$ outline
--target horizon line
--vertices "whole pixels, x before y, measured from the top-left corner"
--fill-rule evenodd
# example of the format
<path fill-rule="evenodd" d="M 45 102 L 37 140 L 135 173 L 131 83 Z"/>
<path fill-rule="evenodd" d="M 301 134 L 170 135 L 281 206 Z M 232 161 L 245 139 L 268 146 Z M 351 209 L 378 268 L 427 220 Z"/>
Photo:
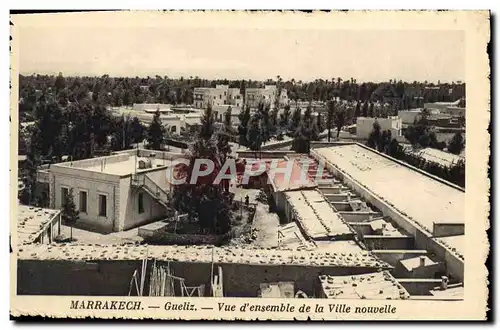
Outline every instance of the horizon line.
<path fill-rule="evenodd" d="M 265 82 L 269 79 L 275 81 L 277 75 L 272 76 L 272 78 L 257 78 L 213 77 L 211 78 L 203 77 L 191 74 L 187 75 L 173 75 L 153 73 L 149 74 L 134 75 L 110 74 L 106 73 L 100 74 L 85 74 L 73 72 L 66 73 L 62 71 L 55 72 L 51 71 L 41 72 L 23 72 L 19 71 L 18 75 L 28 76 L 39 75 L 56 76 L 61 73 L 64 77 L 86 77 L 99 78 L 107 74 L 111 78 L 138 78 L 142 79 L 147 77 L 154 78 L 159 75 L 162 79 L 166 76 L 170 79 L 180 79 L 181 77 L 184 79 L 195 79 L 196 77 L 201 80 L 207 80 L 211 81 L 218 80 L 239 81 L 243 80 L 248 81 Z M 427 82 L 427 84 L 449 84 L 453 83 L 458 84 L 463 84 L 466 82 L 462 79 L 440 79 L 433 81 L 427 80 L 418 80 L 414 79 L 413 81 L 402 79 L 397 77 L 388 79 L 372 80 L 363 80 L 353 77 L 346 78 L 340 77 L 342 81 L 346 81 L 352 78 L 356 81 L 357 84 L 370 83 L 388 83 L 390 79 L 397 82 L 400 81 L 412 84 L 413 82 L 422 83 Z M 320 79 L 327 81 L 336 80 L 340 76 L 329 77 L 331 78 L 317 77 L 312 77 L 307 80 L 293 78 L 285 79 L 280 75 L 283 82 L 294 80 L 296 82 L 301 81 L 305 83 L 313 82 Z"/>

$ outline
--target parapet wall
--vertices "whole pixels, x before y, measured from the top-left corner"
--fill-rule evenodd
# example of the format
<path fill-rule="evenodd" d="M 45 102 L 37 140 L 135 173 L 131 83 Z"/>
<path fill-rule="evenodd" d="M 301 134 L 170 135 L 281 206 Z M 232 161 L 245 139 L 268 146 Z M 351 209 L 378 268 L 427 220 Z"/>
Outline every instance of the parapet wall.
<path fill-rule="evenodd" d="M 17 294 L 22 295 L 87 295 L 110 296 L 124 296 L 128 295 L 131 280 L 135 270 L 141 271 L 141 261 L 128 260 L 87 262 L 83 261 L 33 260 L 18 260 L 17 285 Z M 282 281 L 292 281 L 295 285 L 295 291 L 302 290 L 309 296 L 318 293 L 317 283 L 319 275 L 354 275 L 377 271 L 373 268 L 353 267 L 329 267 L 286 265 L 255 265 L 214 263 L 214 270 L 222 266 L 224 295 L 231 297 L 256 297 L 261 283 L 266 283 Z M 176 276 L 184 278 L 187 286 L 205 285 L 206 295 L 209 294 L 211 270 L 211 263 L 187 262 L 173 262 L 169 262 L 171 272 Z M 149 275 L 145 282 L 145 288 L 149 287 Z M 151 259 L 148 263 L 148 269 L 151 269 Z"/>
<path fill-rule="evenodd" d="M 126 153 L 122 154 L 118 154 L 109 156 L 85 159 L 72 162 L 72 161 L 64 163 L 56 164 L 56 166 L 76 168 L 84 169 L 88 167 L 92 167 L 97 166 L 103 163 L 105 164 L 109 164 L 121 162 L 128 160 L 131 155 L 130 153 Z"/>

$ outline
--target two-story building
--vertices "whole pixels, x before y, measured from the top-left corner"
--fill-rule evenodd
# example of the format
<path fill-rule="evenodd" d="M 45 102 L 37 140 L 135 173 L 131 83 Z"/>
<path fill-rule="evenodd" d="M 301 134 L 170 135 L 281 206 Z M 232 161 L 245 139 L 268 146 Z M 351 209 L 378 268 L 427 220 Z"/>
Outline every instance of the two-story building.
<path fill-rule="evenodd" d="M 276 85 L 267 85 L 263 88 L 247 88 L 245 91 L 245 100 L 246 106 L 253 108 L 257 108 L 260 103 L 268 104 L 273 108 L 275 104 L 278 90 Z M 286 89 L 282 89 L 279 98 L 280 106 L 288 105 L 288 98 Z"/>
<path fill-rule="evenodd" d="M 194 105 L 197 108 L 206 109 L 210 105 L 213 107 L 225 105 L 232 105 L 238 107 L 242 106 L 243 101 L 240 92 L 239 88 L 231 88 L 227 85 L 218 85 L 214 88 L 208 88 L 204 87 L 200 88 L 195 88 L 193 93 Z"/>

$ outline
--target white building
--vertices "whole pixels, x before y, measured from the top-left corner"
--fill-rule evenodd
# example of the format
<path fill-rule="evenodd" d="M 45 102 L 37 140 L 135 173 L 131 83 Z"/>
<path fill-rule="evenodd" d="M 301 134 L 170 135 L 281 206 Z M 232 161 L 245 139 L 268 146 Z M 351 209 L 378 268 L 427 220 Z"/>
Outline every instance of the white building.
<path fill-rule="evenodd" d="M 193 100 L 195 108 L 206 109 L 210 105 L 213 107 L 217 106 L 228 105 L 233 105 L 237 107 L 242 106 L 242 96 L 240 92 L 239 88 L 231 88 L 227 85 L 218 85 L 214 88 L 194 88 L 193 96 L 194 102 Z"/>
<path fill-rule="evenodd" d="M 273 109 L 278 92 L 276 85 L 267 85 L 263 88 L 247 88 L 245 91 L 245 99 L 246 105 L 252 108 L 258 107 L 259 103 L 269 104 Z M 279 101 L 280 105 L 284 105 L 288 104 L 288 98 L 286 89 L 282 89 Z"/>
<path fill-rule="evenodd" d="M 134 103 L 133 106 L 133 110 L 137 111 L 154 112 L 158 110 L 159 111 L 163 113 L 167 112 L 171 112 L 171 106 L 170 104 L 152 103 Z"/>
<path fill-rule="evenodd" d="M 167 110 L 160 111 L 160 119 L 163 125 L 167 127 L 173 133 L 179 133 L 183 129 L 187 129 L 187 126 L 191 126 L 200 124 L 203 111 L 197 109 L 183 108 L 182 110 L 178 110 L 175 108 L 170 108 Z M 126 116 L 137 117 L 143 124 L 148 125 L 152 123 L 156 110 L 152 111 L 146 110 L 136 110 L 124 107 L 112 109 L 112 115 L 120 117 L 123 115 Z"/>
<path fill-rule="evenodd" d="M 410 125 L 421 119 L 421 114 L 422 110 L 420 109 L 413 109 L 409 110 L 402 110 L 398 111 L 398 116 L 402 121 L 403 124 L 408 124 Z"/>
<path fill-rule="evenodd" d="M 168 210 L 168 192 L 170 187 L 167 177 L 167 170 L 172 160 L 182 156 L 181 154 L 141 149 L 137 149 L 119 152 L 114 155 L 77 161 L 54 164 L 47 170 L 39 171 L 38 181 L 49 183 L 50 208 L 62 209 L 71 187 L 73 191 L 73 198 L 79 214 L 79 223 L 97 231 L 104 232 L 121 231 L 164 218 Z"/>
<path fill-rule="evenodd" d="M 454 102 L 444 102 L 426 103 L 424 104 L 424 108 L 431 110 L 437 110 L 442 114 L 447 114 L 456 117 L 465 117 L 465 112 L 466 108 L 460 106 L 462 100 L 458 100 Z"/>
<path fill-rule="evenodd" d="M 392 138 L 397 138 L 402 136 L 401 130 L 402 130 L 402 119 L 396 116 L 390 116 L 392 117 L 384 118 L 358 117 L 356 121 L 356 134 L 358 138 L 367 139 L 373 130 L 373 126 L 376 120 L 381 127 L 381 131 L 385 131 L 387 130 L 391 131 Z"/>

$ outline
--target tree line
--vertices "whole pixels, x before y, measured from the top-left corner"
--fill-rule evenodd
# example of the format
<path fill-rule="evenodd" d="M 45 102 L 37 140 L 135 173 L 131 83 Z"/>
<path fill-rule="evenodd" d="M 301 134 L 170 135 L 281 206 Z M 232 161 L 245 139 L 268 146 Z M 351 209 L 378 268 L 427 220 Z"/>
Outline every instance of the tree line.
<path fill-rule="evenodd" d="M 73 103 L 63 106 L 50 95 L 43 95 L 37 102 L 32 125 L 24 126 L 20 122 L 19 133 L 19 154 L 26 154 L 26 161 L 20 172 L 25 189 L 20 197 L 24 204 L 35 204 L 35 196 L 37 169 L 44 164 L 58 163 L 64 160 L 74 161 L 109 154 L 109 152 L 130 149 L 136 144 L 148 141 L 147 147 L 158 149 L 162 148 L 168 135 L 168 129 L 161 123 L 159 111 L 154 115 L 152 124 L 147 127 L 141 123 L 137 117 L 125 116 L 116 117 L 104 106 L 95 101 L 80 103 Z"/>
<path fill-rule="evenodd" d="M 103 105 L 118 106 L 130 105 L 139 103 L 193 104 L 193 89 L 197 87 L 215 87 L 220 84 L 227 85 L 231 88 L 239 88 L 243 96 L 247 88 L 261 88 L 270 84 L 279 86 L 278 92 L 285 88 L 291 101 L 303 101 L 316 100 L 326 102 L 335 98 L 343 100 L 364 102 L 371 101 L 383 101 L 395 98 L 399 100 L 398 108 L 409 108 L 422 106 L 429 102 L 451 102 L 465 97 L 465 84 L 459 81 L 448 83 L 417 82 L 405 82 L 394 79 L 387 82 L 358 82 L 355 78 L 344 79 L 339 77 L 328 79 L 317 79 L 308 82 L 292 79 L 285 81 L 279 76 L 274 79 L 269 79 L 262 81 L 251 80 L 203 79 L 196 76 L 173 78 L 167 76 L 143 77 L 112 77 L 105 75 L 98 77 L 65 77 L 61 74 L 57 75 L 20 75 L 19 81 L 20 113 L 26 117 L 36 106 L 37 100 L 41 94 L 52 93 L 62 105 L 68 102 L 80 102 L 89 97 Z"/>
<path fill-rule="evenodd" d="M 465 188 L 465 161 L 461 159 L 455 163 L 450 165 L 446 165 L 427 160 L 416 153 L 410 152 L 406 149 L 394 138 L 389 130 L 382 131 L 379 123 L 375 121 L 373 125 L 373 129 L 366 143 L 367 146 L 411 165 L 450 182 Z M 417 149 L 432 146 L 434 139 L 429 137 L 429 129 L 424 129 L 418 128 L 413 138 L 414 143 L 411 147 Z M 461 133 L 457 132 L 447 144 L 448 151 L 454 154 L 460 154 L 465 147 L 465 142 Z M 425 121 L 419 122 L 418 127 L 425 126 Z"/>

